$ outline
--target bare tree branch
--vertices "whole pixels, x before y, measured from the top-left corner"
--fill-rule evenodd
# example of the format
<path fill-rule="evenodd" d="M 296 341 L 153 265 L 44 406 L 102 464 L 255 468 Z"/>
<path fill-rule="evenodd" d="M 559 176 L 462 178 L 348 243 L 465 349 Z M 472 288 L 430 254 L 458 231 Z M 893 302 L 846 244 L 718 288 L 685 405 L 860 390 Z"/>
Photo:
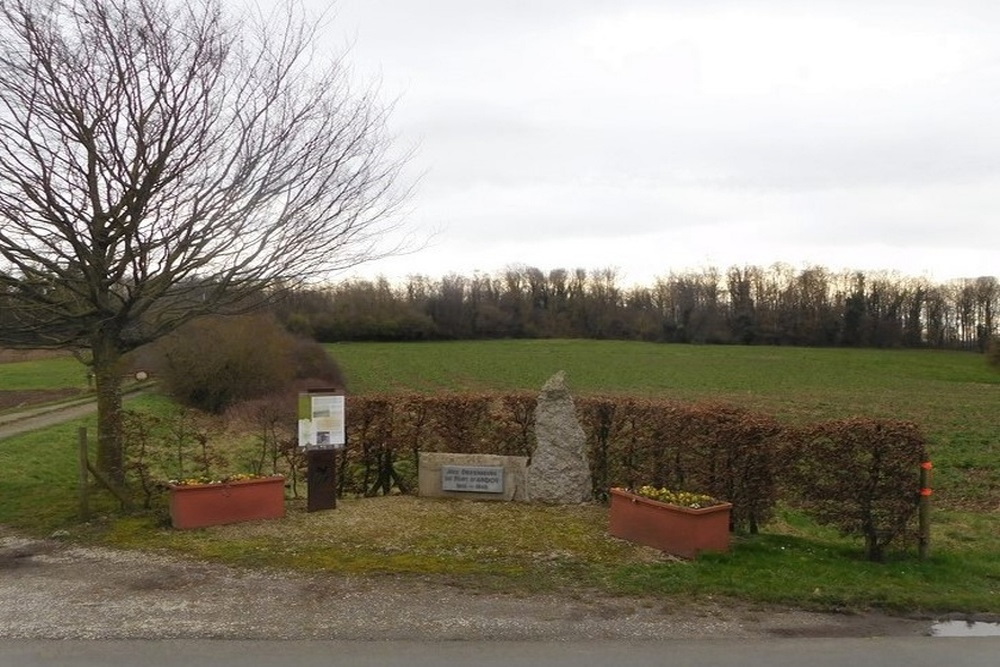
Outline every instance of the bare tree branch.
<path fill-rule="evenodd" d="M 378 104 L 375 90 L 353 91 L 343 61 L 324 62 L 314 54 L 315 29 L 289 7 L 274 16 L 227 17 L 218 1 L 5 0 L 0 6 L 0 137 L 0 280 L 6 305 L 25 315 L 22 330 L 5 320 L 0 336 L 6 343 L 86 346 L 90 330 L 108 320 L 115 321 L 126 348 L 147 342 L 195 315 L 245 303 L 247 289 L 260 293 L 276 285 L 291 286 L 382 255 L 379 245 L 405 192 L 396 186 L 401 162 L 389 158 L 385 109 Z"/>
<path fill-rule="evenodd" d="M 235 312 L 257 305 L 269 294 L 399 250 L 381 245 L 407 192 L 396 184 L 403 160 L 391 156 L 386 126 L 387 114 L 374 89 L 354 90 L 342 57 L 323 58 L 316 48 L 316 26 L 290 4 L 271 15 L 229 15 L 221 0 L 0 0 L 0 344 L 34 347 L 63 347 L 90 350 L 99 384 L 114 383 L 112 368 L 121 354 L 164 335 L 191 318 L 211 312 Z"/>

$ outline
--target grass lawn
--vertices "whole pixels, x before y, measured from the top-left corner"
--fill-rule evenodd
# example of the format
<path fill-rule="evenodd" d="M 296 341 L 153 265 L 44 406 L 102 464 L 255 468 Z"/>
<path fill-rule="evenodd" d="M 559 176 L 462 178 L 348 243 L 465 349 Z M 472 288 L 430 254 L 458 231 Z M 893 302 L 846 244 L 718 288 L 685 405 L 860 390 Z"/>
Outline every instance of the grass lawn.
<path fill-rule="evenodd" d="M 88 389 L 87 367 L 72 356 L 62 356 L 41 360 L 0 363 L 0 390 L 9 391 L 43 389 L 63 389 L 68 388 L 82 390 Z"/>
<path fill-rule="evenodd" d="M 937 352 L 674 346 L 594 341 L 500 341 L 420 344 L 343 344 L 330 347 L 347 374 L 350 392 L 536 389 L 556 370 L 566 370 L 575 393 L 632 393 L 688 399 L 719 399 L 759 408 L 788 419 L 812 419 L 859 414 L 889 415 L 918 421 L 932 437 L 938 476 L 931 558 L 921 563 L 910 550 L 891 553 L 886 564 L 861 561 L 861 545 L 815 525 L 787 507 L 757 537 L 739 536 L 730 554 L 705 556 L 693 562 L 676 562 L 652 551 L 607 536 L 607 508 L 600 505 L 548 507 L 480 502 L 462 503 L 399 496 L 341 500 L 336 511 L 305 513 L 302 500 L 290 500 L 287 519 L 181 532 L 168 529 L 162 504 L 152 512 L 121 516 L 110 499 L 98 494 L 94 520 L 83 526 L 76 519 L 76 428 L 90 419 L 0 441 L 0 523 L 41 536 L 63 528 L 73 539 L 130 548 L 159 549 L 236 564 L 360 574 L 392 573 L 437 578 L 468 586 L 530 592 L 578 587 L 656 596 L 732 596 L 749 601 L 786 603 L 821 609 L 881 608 L 912 611 L 1000 613 L 1000 495 L 997 484 L 996 408 L 1000 403 L 1000 376 L 990 374 L 979 355 Z M 136 404 L 161 411 L 162 401 L 142 396 Z"/>

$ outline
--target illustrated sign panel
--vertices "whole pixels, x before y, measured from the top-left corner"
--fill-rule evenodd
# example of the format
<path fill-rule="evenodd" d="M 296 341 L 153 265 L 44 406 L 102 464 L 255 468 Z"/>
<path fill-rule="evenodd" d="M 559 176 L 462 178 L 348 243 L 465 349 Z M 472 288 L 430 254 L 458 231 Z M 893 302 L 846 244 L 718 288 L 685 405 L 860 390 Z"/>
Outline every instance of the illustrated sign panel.
<path fill-rule="evenodd" d="M 344 447 L 346 442 L 345 427 L 345 398 L 343 394 L 311 393 L 313 394 L 300 394 L 299 400 L 298 441 L 299 446 L 305 448 L 327 448 L 340 449 Z"/>
<path fill-rule="evenodd" d="M 450 491 L 484 493 L 504 493 L 504 468 L 500 466 L 455 466 L 443 465 L 441 469 L 443 491 Z"/>

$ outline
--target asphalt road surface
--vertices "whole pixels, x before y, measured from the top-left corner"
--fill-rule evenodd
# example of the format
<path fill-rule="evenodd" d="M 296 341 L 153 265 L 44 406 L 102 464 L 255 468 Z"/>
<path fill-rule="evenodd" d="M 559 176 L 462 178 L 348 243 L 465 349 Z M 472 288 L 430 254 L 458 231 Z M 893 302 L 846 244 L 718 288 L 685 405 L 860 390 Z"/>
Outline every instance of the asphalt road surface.
<path fill-rule="evenodd" d="M 507 642 L 475 641 L 456 642 L 428 641 L 379 642 L 375 641 L 103 641 L 0 641 L 0 666 L 49 667 L 55 665 L 71 667 L 187 667 L 191 665 L 210 665 L 214 667 L 259 667 L 279 665 L 302 667 L 346 665 L 353 667 L 439 667 L 443 665 L 474 665 L 478 667 L 515 667 L 526 666 L 577 667 L 620 666 L 725 667 L 996 667 L 1000 662 L 1000 638 L 937 639 L 928 637 L 869 639 L 695 640 L 637 641 Z"/>

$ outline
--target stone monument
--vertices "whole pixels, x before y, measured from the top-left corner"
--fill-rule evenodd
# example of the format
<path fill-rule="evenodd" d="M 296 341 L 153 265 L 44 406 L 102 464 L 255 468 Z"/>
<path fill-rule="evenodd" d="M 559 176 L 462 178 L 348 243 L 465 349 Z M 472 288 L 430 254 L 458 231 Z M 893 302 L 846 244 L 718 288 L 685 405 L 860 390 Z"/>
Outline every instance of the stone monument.
<path fill-rule="evenodd" d="M 527 471 L 528 485 L 528 496 L 531 501 L 559 504 L 572 504 L 592 500 L 592 481 L 586 453 L 585 435 L 576 415 L 575 406 L 566 384 L 565 372 L 559 371 L 544 384 L 538 399 L 535 414 L 535 425 L 537 444 Z"/>

